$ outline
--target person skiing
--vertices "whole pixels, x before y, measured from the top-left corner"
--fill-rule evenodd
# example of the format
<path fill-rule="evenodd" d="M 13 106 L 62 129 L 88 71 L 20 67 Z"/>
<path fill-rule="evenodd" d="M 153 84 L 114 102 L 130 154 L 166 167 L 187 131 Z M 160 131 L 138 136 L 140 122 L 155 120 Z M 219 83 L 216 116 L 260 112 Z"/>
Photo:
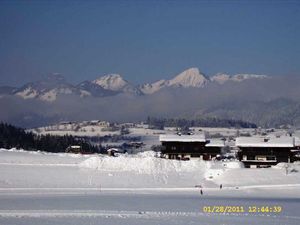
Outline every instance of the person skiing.
<path fill-rule="evenodd" d="M 220 189 L 222 189 L 222 184 L 220 184 Z"/>
<path fill-rule="evenodd" d="M 200 194 L 203 195 L 203 192 L 201 188 L 200 190 Z"/>

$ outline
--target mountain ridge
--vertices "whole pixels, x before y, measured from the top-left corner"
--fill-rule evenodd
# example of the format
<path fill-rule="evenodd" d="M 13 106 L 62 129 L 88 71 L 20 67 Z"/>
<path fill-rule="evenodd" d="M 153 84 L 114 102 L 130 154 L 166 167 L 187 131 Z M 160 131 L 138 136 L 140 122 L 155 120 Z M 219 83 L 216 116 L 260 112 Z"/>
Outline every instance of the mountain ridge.
<path fill-rule="evenodd" d="M 165 88 L 202 88 L 206 86 L 210 83 L 216 83 L 222 85 L 228 81 L 235 82 L 243 82 L 244 80 L 255 79 L 266 79 L 271 77 L 265 75 L 249 74 L 242 74 L 230 75 L 223 73 L 219 73 L 213 76 L 209 77 L 204 74 L 197 67 L 193 67 L 187 69 L 168 80 L 163 79 L 152 83 L 147 83 L 139 85 L 134 85 L 126 80 L 119 74 L 107 74 L 90 81 L 86 80 L 76 85 L 69 84 L 61 74 L 56 73 L 48 75 L 45 79 L 39 80 L 34 82 L 30 82 L 18 88 L 11 89 L 3 88 L 3 91 L 1 95 L 14 95 L 24 99 L 38 99 L 44 101 L 52 102 L 62 95 L 77 95 L 83 98 L 92 96 L 95 97 L 106 97 L 121 94 L 126 94 L 138 96 L 153 94 Z"/>
<path fill-rule="evenodd" d="M 240 120 L 252 122 L 261 126 L 269 127 L 289 124 L 300 126 L 300 94 L 299 89 L 300 77 L 275 77 L 259 79 L 255 76 L 243 75 L 245 76 L 236 76 L 238 80 L 225 76 L 227 81 L 221 84 L 211 79 L 202 87 L 166 86 L 151 94 L 134 95 L 123 92 L 110 91 L 88 81 L 81 83 L 74 91 L 82 91 L 78 93 L 68 93 L 74 86 L 55 85 L 55 82 L 48 86 L 43 82 L 37 84 L 43 84 L 35 89 L 37 93 L 33 92 L 31 98 L 24 99 L 13 94 L 0 95 L 0 120 L 31 127 L 44 123 L 51 123 L 59 121 L 77 121 L 97 119 L 126 122 L 143 120 L 148 116 L 167 118 L 200 118 L 211 117 Z M 92 84 L 96 92 L 83 91 L 83 87 Z M 168 80 L 162 80 L 155 83 L 159 87 L 168 84 Z M 240 81 L 242 77 L 247 80 Z M 28 87 L 35 87 L 34 84 Z"/>

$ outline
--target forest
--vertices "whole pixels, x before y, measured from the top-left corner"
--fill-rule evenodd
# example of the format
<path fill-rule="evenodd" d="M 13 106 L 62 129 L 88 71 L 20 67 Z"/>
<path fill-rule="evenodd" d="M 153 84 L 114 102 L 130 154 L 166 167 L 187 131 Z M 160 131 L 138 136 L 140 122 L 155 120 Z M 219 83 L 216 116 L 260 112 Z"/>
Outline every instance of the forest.
<path fill-rule="evenodd" d="M 12 125 L 5 123 L 0 123 L 0 148 L 11 149 L 11 148 L 24 149 L 32 151 L 36 151 L 40 150 L 41 151 L 57 153 L 58 152 L 65 152 L 68 147 L 74 145 L 81 146 L 82 153 L 96 153 L 101 151 L 101 146 L 96 146 L 91 144 L 87 141 L 82 138 L 75 137 L 70 135 L 59 136 L 53 135 L 38 135 L 31 132 L 27 132 L 22 128 L 16 127 Z"/>
<path fill-rule="evenodd" d="M 176 127 L 185 129 L 189 127 L 224 127 L 228 128 L 232 127 L 237 128 L 257 128 L 256 124 L 239 120 L 225 119 L 213 118 L 215 117 L 207 118 L 192 119 L 178 118 L 166 118 L 148 117 L 147 120 L 147 124 L 148 124 L 150 128 L 157 129 L 164 129 L 164 127 Z"/>

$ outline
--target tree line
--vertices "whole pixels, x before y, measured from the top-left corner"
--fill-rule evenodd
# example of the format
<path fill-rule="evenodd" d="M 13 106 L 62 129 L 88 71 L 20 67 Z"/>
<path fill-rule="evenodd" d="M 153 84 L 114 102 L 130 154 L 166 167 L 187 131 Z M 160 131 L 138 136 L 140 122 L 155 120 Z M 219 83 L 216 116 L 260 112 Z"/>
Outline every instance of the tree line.
<path fill-rule="evenodd" d="M 55 153 L 60 152 L 65 152 L 67 148 L 72 145 L 76 145 L 81 146 L 82 151 L 88 153 L 95 153 L 101 151 L 101 146 L 96 146 L 91 144 L 82 138 L 78 138 L 71 135 L 67 135 L 61 136 L 47 134 L 45 135 L 38 135 L 31 132 L 27 132 L 22 128 L 16 127 L 12 125 L 5 123 L 0 123 L 0 148 L 8 149 L 13 148 L 21 149 L 35 151 L 39 150 L 47 152 L 51 152 Z"/>
<path fill-rule="evenodd" d="M 147 124 L 148 124 L 150 128 L 160 129 L 164 129 L 164 127 L 177 127 L 181 128 L 194 127 L 224 127 L 228 128 L 232 127 L 239 128 L 257 128 L 256 124 L 239 120 L 226 119 L 214 118 L 215 117 L 207 118 L 190 119 L 178 118 L 164 118 L 148 117 L 147 120 Z"/>

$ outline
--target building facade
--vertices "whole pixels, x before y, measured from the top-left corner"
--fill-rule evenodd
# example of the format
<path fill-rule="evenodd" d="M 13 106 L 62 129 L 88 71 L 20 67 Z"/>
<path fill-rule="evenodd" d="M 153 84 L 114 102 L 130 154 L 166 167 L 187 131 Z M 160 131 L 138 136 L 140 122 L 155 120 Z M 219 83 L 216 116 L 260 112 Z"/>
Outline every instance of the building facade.
<path fill-rule="evenodd" d="M 293 149 L 295 149 L 295 141 L 294 137 L 286 136 L 281 137 L 240 137 L 236 138 L 236 145 L 239 149 L 238 156 L 239 160 L 243 162 L 247 168 L 254 167 L 268 167 L 272 165 L 275 165 L 280 162 L 294 162 L 294 156 Z"/>
<path fill-rule="evenodd" d="M 210 160 L 215 157 L 221 153 L 221 148 L 225 145 L 218 143 L 212 143 L 204 137 L 206 135 L 160 135 L 160 141 L 162 145 L 162 150 L 161 152 L 163 156 L 169 159 L 187 160 L 199 158 L 206 160 Z"/>

